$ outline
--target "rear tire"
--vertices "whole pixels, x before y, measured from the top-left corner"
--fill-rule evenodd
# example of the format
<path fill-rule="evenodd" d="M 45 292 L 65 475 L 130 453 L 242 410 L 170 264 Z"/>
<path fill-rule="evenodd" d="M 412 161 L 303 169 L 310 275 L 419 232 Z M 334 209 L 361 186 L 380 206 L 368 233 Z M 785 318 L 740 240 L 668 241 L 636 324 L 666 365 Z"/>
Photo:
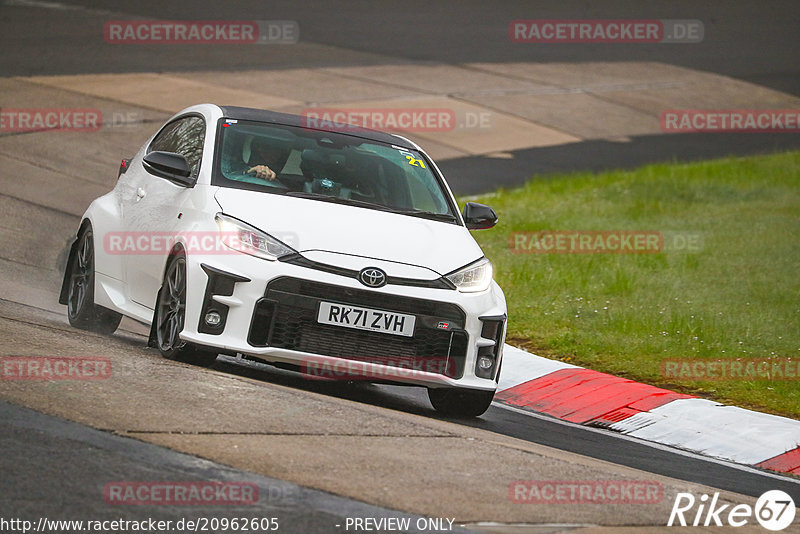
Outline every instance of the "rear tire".
<path fill-rule="evenodd" d="M 456 417 L 467 418 L 476 417 L 482 415 L 490 406 L 494 396 L 494 391 L 488 391 L 453 388 L 429 388 L 428 393 L 429 399 L 434 408 L 440 413 L 444 415 Z"/>
<path fill-rule="evenodd" d="M 69 259 L 65 274 L 67 281 L 67 312 L 69 323 L 74 327 L 105 335 L 109 335 L 116 331 L 120 323 L 122 315 L 106 308 L 94 304 L 95 264 L 93 234 L 91 226 L 87 226 L 79 233 L 77 246 L 74 253 Z"/>
<path fill-rule="evenodd" d="M 171 257 L 168 263 L 161 289 L 159 291 L 153 320 L 156 337 L 156 344 L 163 357 L 205 367 L 213 365 L 217 357 L 216 353 L 196 348 L 180 339 L 180 334 L 183 329 L 185 320 L 186 298 L 186 259 L 182 252 Z"/>

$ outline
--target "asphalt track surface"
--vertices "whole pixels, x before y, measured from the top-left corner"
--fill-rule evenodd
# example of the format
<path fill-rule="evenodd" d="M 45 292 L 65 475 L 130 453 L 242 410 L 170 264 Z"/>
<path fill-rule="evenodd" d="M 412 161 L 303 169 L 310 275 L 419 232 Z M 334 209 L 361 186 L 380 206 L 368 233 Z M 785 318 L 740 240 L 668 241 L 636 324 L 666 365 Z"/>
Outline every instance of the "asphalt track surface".
<path fill-rule="evenodd" d="M 61 519 L 111 521 L 121 519 L 140 521 L 146 517 L 155 521 L 171 521 L 175 524 L 182 519 L 196 522 L 206 518 L 220 518 L 277 519 L 281 532 L 334 532 L 344 524 L 347 517 L 410 518 L 412 526 L 420 517 L 369 505 L 254 474 L 246 474 L 226 466 L 55 418 L 11 404 L 0 402 L 0 433 L 3 453 L 0 462 L 4 477 L 0 517 L 42 517 L 54 520 Z M 155 505 L 138 507 L 133 511 L 108 506 L 96 497 L 109 480 L 152 480 L 159 477 L 168 480 L 193 481 L 211 480 L 255 484 L 261 497 L 257 513 L 248 505 L 221 505 L 192 510 L 185 507 Z M 462 528 L 453 532 L 469 532 Z"/>
<path fill-rule="evenodd" d="M 293 484 L 234 469 L 139 441 L 162 442 L 172 448 L 182 449 L 181 440 L 213 440 L 221 435 L 243 433 L 242 438 L 269 438 L 275 432 L 260 429 L 265 416 L 254 395 L 226 399 L 209 413 L 209 403 L 187 406 L 198 394 L 205 399 L 205 382 L 224 380 L 236 390 L 235 376 L 253 383 L 255 394 L 270 396 L 276 387 L 288 390 L 290 396 L 267 419 L 290 424 L 290 434 L 306 435 L 305 426 L 286 422 L 296 417 L 307 418 L 304 396 L 321 396 L 318 402 L 330 405 L 338 423 L 320 431 L 323 439 L 335 440 L 348 433 L 337 429 L 348 420 L 366 428 L 363 447 L 371 448 L 370 422 L 362 410 L 371 408 L 387 418 L 408 417 L 417 434 L 432 425 L 452 424 L 432 411 L 423 389 L 384 385 L 310 382 L 299 375 L 268 366 L 221 357 L 210 371 L 164 361 L 145 345 L 145 338 L 129 325 L 106 343 L 102 337 L 75 331 L 53 312 L 3 301 L 2 321 L 12 354 L 19 354 L 22 339 L 31 339 L 31 352 L 50 346 L 49 354 L 74 354 L 77 346 L 87 354 L 119 355 L 114 361 L 116 382 L 108 387 L 125 389 L 116 393 L 85 391 L 57 383 L 17 390 L 8 383 L 2 396 L 14 403 L 65 416 L 84 424 L 71 423 L 0 401 L 2 448 L 0 466 L 4 473 L 0 517 L 43 517 L 63 519 L 169 519 L 237 516 L 237 507 L 109 507 L 100 497 L 104 483 L 122 480 L 232 480 L 258 483 L 262 496 L 277 495 L 276 499 L 262 498 L 257 514 L 243 506 L 241 517 L 278 516 L 286 532 L 335 532 L 345 517 L 404 517 L 408 514 L 392 510 L 393 506 L 370 506 L 355 500 L 337 498 Z M 697 484 L 754 498 L 770 489 L 781 489 L 800 500 L 800 484 L 797 480 L 634 440 L 607 431 L 580 426 L 495 405 L 480 419 L 452 423 L 580 455 L 676 480 L 673 484 L 685 491 L 697 491 Z M 248 420 L 242 432 L 226 430 L 230 418 Z M 199 457 L 214 457 L 216 445 L 200 446 Z M 454 491 L 445 477 L 431 493 Z M 346 460 L 334 455 L 323 461 L 333 469 Z M 543 467 L 520 464 L 520 472 L 541 472 Z M 565 470 L 561 475 L 565 481 L 584 479 Z M 654 518 L 655 524 L 664 524 L 666 517 Z M 362 414 L 349 414 L 351 404 Z M 573 526 L 586 523 L 575 520 L 567 522 Z M 481 528 L 467 521 L 465 528 Z M 318 418 L 329 418 L 331 414 L 319 413 Z M 401 437 L 410 430 L 398 428 Z M 344 401 L 347 411 L 336 408 Z M 311 472 L 310 478 L 327 474 Z"/>
<path fill-rule="evenodd" d="M 101 0 L 68 0 L 53 3 L 30 0 L 6 0 L 0 24 L 4 52 L 0 58 L 2 76 L 217 70 L 235 72 L 240 70 L 421 63 L 532 62 L 612 62 L 653 61 L 724 75 L 800 97 L 800 6 L 791 0 L 766 2 L 737 1 L 700 3 L 689 0 L 666 2 L 611 1 L 517 2 L 444 1 L 436 2 L 259 1 L 255 0 L 182 2 Z M 510 151 L 513 157 L 504 159 L 473 156 L 444 160 L 440 165 L 457 195 L 484 193 L 499 187 L 513 187 L 536 175 L 560 172 L 636 167 L 649 162 L 702 160 L 717 157 L 771 152 L 800 146 L 800 134 L 697 134 L 632 136 L 626 143 L 593 139 L 575 144 Z M 127 46 L 124 50 L 96 42 L 103 29 L 95 14 L 113 19 L 295 20 L 300 24 L 300 42 L 293 46 L 237 46 L 234 55 L 227 46 L 174 45 L 164 54 L 158 45 Z M 527 45 L 508 41 L 508 22 L 519 19 L 594 19 L 695 19 L 704 22 L 704 41 L 694 44 L 565 44 Z"/>
<path fill-rule="evenodd" d="M 648 3 L 644 13 L 640 2 L 555 2 L 551 3 L 415 2 L 178 2 L 64 1 L 46 8 L 40 3 L 17 0 L 0 5 L 0 74 L 4 77 L 33 75 L 211 70 L 272 69 L 395 62 L 529 61 L 562 62 L 653 60 L 726 75 L 800 96 L 800 10 L 795 2 L 727 2 L 711 6 L 690 2 Z M 241 471 L 152 445 L 32 412 L 12 404 L 0 403 L 2 494 L 1 515 L 10 517 L 24 511 L 41 515 L 73 511 L 97 519 L 108 513 L 102 502 L 86 498 L 86 488 L 94 488 L 103 480 L 144 478 L 155 473 L 187 478 L 249 477 L 263 488 L 281 487 L 284 498 L 263 511 L 281 513 L 301 532 L 327 532 L 337 519 L 349 515 L 386 515 L 394 512 Z M 700 159 L 716 155 L 757 153 L 800 146 L 796 135 L 753 135 L 721 136 L 699 135 L 644 136 L 626 144 L 598 141 L 520 151 L 513 160 L 466 158 L 446 161 L 442 166 L 446 174 L 460 177 L 453 187 L 459 192 L 477 192 L 490 175 L 492 186 L 513 185 L 534 173 L 633 166 L 652 161 Z M 677 479 L 755 497 L 769 489 L 783 489 L 800 503 L 800 485 L 794 480 L 641 443 L 601 430 L 591 430 L 494 406 L 482 418 L 460 424 Z M 305 46 L 243 50 L 233 62 L 227 50 L 184 46 L 163 54 L 150 47 L 126 49 L 122 54 L 93 44 L 87 35 L 96 35 L 98 28 L 81 24 L 81 14 L 69 8 L 73 5 L 132 17 L 186 19 L 287 19 L 299 21 Z M 506 35 L 508 21 L 527 18 L 647 18 L 700 19 L 705 22 L 707 39 L 700 45 L 587 46 L 556 45 L 533 49 L 485 37 L 492 34 Z M 215 371 L 350 401 L 427 420 L 438 420 L 421 389 L 359 384 L 351 387 L 311 385 L 290 373 L 263 366 L 245 365 L 219 360 Z M 5 316 L 51 332 L 65 327 L 53 319 L 51 313 L 19 298 L 11 300 Z M 126 332 L 133 358 L 144 353 L 142 336 Z M 185 510 L 159 509 L 149 515 L 171 518 L 186 514 Z M 86 463 L 86 450 L 92 451 L 92 463 Z M 54 296 L 54 286 L 43 289 Z M 3 335 L 16 334 L 10 327 Z"/>
<path fill-rule="evenodd" d="M 67 9 L 44 20 L 39 16 L 13 21 L 4 37 L 5 54 L 0 59 L 0 71 L 7 75 L 33 75 L 209 69 L 276 68 L 394 61 L 485 62 L 503 61 L 570 62 L 611 61 L 658 61 L 734 77 L 800 96 L 800 79 L 797 61 L 800 50 L 800 36 L 797 31 L 800 14 L 796 1 L 780 0 L 763 3 L 740 0 L 717 3 L 700 3 L 689 0 L 644 3 L 633 0 L 614 0 L 601 3 L 571 0 L 555 2 L 508 1 L 488 3 L 475 0 L 430 2 L 418 1 L 399 2 L 295 1 L 290 0 L 262 2 L 257 0 L 170 2 L 151 0 L 66 0 L 52 4 L 81 6 L 104 12 L 150 19 L 298 20 L 303 42 L 336 47 L 339 53 L 322 55 L 300 50 L 238 50 L 234 60 L 225 49 L 212 51 L 187 45 L 167 54 L 153 54 L 153 47 L 125 51 L 124 55 L 99 47 L 86 36 L 96 35 L 96 27 L 70 24 Z M 566 44 L 536 47 L 518 46 L 507 39 L 508 22 L 518 19 L 697 19 L 704 22 L 705 39 L 698 45 L 629 44 L 577 46 Z M 37 5 L 26 0 L 6 0 L 7 6 Z"/>
<path fill-rule="evenodd" d="M 462 424 L 499 433 L 532 442 L 671 477 L 694 482 L 755 497 L 770 489 L 781 489 L 794 496 L 800 496 L 800 481 L 726 462 L 715 462 L 701 456 L 627 438 L 616 433 L 599 429 L 590 429 L 543 415 L 535 417 L 522 411 L 496 403 L 481 417 L 473 420 L 457 421 Z M 374 384 L 361 384 L 327 392 L 340 397 L 419 415 L 440 418 L 431 409 L 424 389 Z M 255 377 L 269 377 L 270 381 L 301 388 L 308 387 L 306 381 L 288 372 L 278 375 L 280 371 L 269 366 L 257 364 L 242 368 L 241 364 L 225 359 L 215 364 L 215 369 Z"/>

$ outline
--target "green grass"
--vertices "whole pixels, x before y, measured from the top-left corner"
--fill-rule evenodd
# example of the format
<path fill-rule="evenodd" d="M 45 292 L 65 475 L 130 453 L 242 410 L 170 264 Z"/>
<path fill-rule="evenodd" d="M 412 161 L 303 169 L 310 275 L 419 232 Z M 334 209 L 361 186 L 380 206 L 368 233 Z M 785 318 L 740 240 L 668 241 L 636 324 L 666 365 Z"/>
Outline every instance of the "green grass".
<path fill-rule="evenodd" d="M 543 355 L 601 371 L 728 403 L 800 419 L 800 379 L 742 381 L 686 382 L 662 377 L 660 366 L 663 359 L 800 358 L 800 151 L 766 156 L 724 159 L 698 163 L 650 165 L 636 170 L 537 177 L 519 189 L 502 191 L 475 200 L 493 206 L 501 219 L 493 230 L 472 232 L 495 265 L 495 277 L 505 292 L 509 308 L 509 342 Z M 545 230 L 614 230 L 659 231 L 670 239 L 676 233 L 700 234 L 702 246 L 696 251 L 665 251 L 654 254 L 514 254 L 509 249 L 509 234 Z"/>

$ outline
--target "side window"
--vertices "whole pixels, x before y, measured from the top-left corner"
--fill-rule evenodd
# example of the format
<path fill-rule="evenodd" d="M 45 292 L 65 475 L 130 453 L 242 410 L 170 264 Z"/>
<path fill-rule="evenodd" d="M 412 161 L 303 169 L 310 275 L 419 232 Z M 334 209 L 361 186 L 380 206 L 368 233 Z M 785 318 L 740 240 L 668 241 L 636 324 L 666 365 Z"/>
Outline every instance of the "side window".
<path fill-rule="evenodd" d="M 198 173 L 202 155 L 205 132 L 205 122 L 201 117 L 191 116 L 178 119 L 165 126 L 154 139 L 148 148 L 148 152 L 157 151 L 163 151 L 181 154 L 185 157 L 194 176 Z"/>

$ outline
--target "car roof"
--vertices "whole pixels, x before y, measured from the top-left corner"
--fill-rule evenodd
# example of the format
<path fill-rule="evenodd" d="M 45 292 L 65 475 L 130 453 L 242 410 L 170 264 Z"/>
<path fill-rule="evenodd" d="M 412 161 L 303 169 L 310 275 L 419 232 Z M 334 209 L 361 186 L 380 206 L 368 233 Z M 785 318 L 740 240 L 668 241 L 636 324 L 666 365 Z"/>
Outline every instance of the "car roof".
<path fill-rule="evenodd" d="M 290 114 L 252 108 L 233 106 L 219 106 L 225 118 L 253 121 L 308 128 L 304 121 L 304 117 L 300 115 Z M 359 127 L 357 129 L 357 134 L 347 131 L 338 133 L 395 145 L 404 148 L 414 149 L 416 147 L 404 138 L 380 131 Z M 336 131 L 334 128 L 328 131 Z"/>

